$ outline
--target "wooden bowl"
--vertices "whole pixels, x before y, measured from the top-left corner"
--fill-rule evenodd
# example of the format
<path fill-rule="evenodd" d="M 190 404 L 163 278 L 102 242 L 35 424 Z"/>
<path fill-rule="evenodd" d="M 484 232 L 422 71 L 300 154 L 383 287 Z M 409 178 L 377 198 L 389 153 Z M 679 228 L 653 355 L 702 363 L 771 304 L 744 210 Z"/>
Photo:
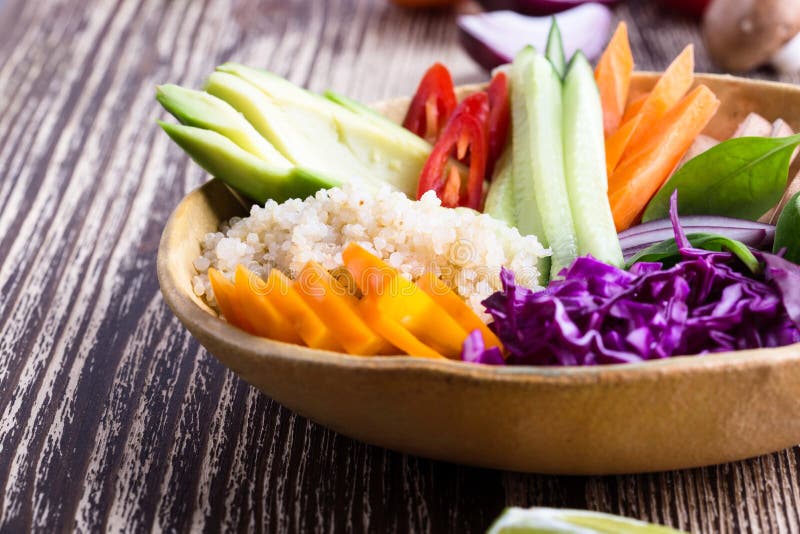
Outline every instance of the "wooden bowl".
<path fill-rule="evenodd" d="M 247 211 L 220 181 L 212 180 L 183 199 L 171 216 L 163 234 L 158 254 L 158 276 L 165 300 L 189 331 L 219 360 L 251 384 L 290 409 L 337 432 L 374 445 L 436 459 L 507 470 L 565 474 L 598 474 L 629 473 L 694 467 L 742 459 L 782 449 L 800 442 L 800 345 L 612 366 L 575 368 L 515 367 L 501 368 L 409 357 L 359 357 L 305 348 L 252 336 L 222 321 L 192 290 L 193 260 L 199 255 L 201 238 L 227 218 Z M 725 138 L 750 110 L 772 119 L 781 117 L 800 130 L 800 87 L 703 74 L 696 81 L 709 85 L 722 99 L 722 107 L 706 133 Z M 402 99 L 375 106 L 399 121 L 409 100 Z M 651 87 L 656 75 L 641 73 L 634 79 L 636 93 Z"/>

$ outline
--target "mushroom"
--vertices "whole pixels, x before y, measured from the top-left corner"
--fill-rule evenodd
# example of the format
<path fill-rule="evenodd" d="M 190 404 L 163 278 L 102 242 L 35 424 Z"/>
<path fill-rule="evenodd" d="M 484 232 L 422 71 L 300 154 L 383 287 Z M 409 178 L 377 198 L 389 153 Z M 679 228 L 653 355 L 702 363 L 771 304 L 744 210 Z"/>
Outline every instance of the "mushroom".
<path fill-rule="evenodd" d="M 736 72 L 746 71 L 765 64 L 770 63 L 779 70 L 789 72 L 800 70 L 800 0 L 714 0 L 705 12 L 703 23 L 703 32 L 707 48 L 716 62 L 726 70 Z"/>

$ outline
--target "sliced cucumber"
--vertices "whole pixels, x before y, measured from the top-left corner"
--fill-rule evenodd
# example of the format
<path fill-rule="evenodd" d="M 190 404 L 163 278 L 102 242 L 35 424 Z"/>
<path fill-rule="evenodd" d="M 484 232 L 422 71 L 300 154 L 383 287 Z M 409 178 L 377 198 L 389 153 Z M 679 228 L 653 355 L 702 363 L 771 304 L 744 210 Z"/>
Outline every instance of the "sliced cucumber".
<path fill-rule="evenodd" d="M 566 183 L 578 242 L 578 254 L 583 255 L 590 254 L 599 260 L 617 266 L 623 266 L 623 257 L 607 194 L 608 185 L 606 171 L 602 107 L 592 68 L 582 52 L 577 52 L 572 58 L 564 81 L 563 94 L 563 140 Z"/>
<path fill-rule="evenodd" d="M 246 151 L 221 133 L 211 130 L 159 121 L 159 124 L 165 131 L 191 158 L 212 175 L 224 181 L 253 200 L 263 204 L 268 198 L 281 202 L 291 198 L 304 198 L 321 189 L 338 186 L 338 182 L 298 167 L 277 167 Z"/>
<path fill-rule="evenodd" d="M 529 46 L 520 51 L 514 59 L 510 73 L 510 87 L 512 130 L 512 179 L 514 203 L 514 218 L 520 232 L 524 235 L 535 235 L 546 248 L 549 244 L 537 204 L 534 183 L 534 164 L 532 152 L 532 124 L 526 91 L 531 74 L 531 64 L 536 55 L 534 48 Z M 539 283 L 544 286 L 549 279 L 550 265 L 550 257 L 544 257 L 538 262 Z"/>
<path fill-rule="evenodd" d="M 185 125 L 214 131 L 226 137 L 245 151 L 258 157 L 276 167 L 288 169 L 293 165 L 273 146 L 244 118 L 228 103 L 203 91 L 193 90 L 170 84 L 157 86 L 156 98 L 163 107 Z"/>
<path fill-rule="evenodd" d="M 516 227 L 516 221 L 514 201 L 513 167 L 512 160 L 512 147 L 507 147 L 502 154 L 497 163 L 484 205 L 484 212 L 496 218 L 505 222 L 512 227 Z"/>
<path fill-rule="evenodd" d="M 532 163 L 532 179 L 536 203 L 544 232 L 552 252 L 551 278 L 557 277 L 561 270 L 569 266 L 577 256 L 577 241 L 565 179 L 562 134 L 562 85 L 559 77 L 549 60 L 538 54 L 533 57 L 527 71 L 527 76 L 523 79 L 528 119 L 529 151 Z"/>
<path fill-rule="evenodd" d="M 553 66 L 559 77 L 563 79 L 566 71 L 566 60 L 561 33 L 556 18 L 552 17 L 551 25 L 548 36 L 545 55 L 549 60 Z"/>

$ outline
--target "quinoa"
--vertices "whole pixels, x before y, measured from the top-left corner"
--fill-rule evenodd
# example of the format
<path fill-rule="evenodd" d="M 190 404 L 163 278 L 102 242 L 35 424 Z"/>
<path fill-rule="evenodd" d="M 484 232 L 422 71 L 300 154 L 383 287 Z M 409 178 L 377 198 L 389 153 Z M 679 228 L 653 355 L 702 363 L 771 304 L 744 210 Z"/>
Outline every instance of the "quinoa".
<path fill-rule="evenodd" d="M 550 254 L 534 236 L 522 236 L 518 230 L 490 216 L 465 208 L 443 208 L 434 192 L 428 192 L 417 202 L 385 186 L 376 191 L 364 191 L 351 184 L 321 191 L 304 200 L 293 199 L 280 204 L 270 200 L 263 206 L 253 205 L 249 217 L 232 219 L 223 224 L 218 232 L 207 234 L 201 244 L 202 254 L 193 263 L 198 272 L 193 281 L 193 290 L 212 306 L 216 304 L 207 273 L 212 266 L 232 281 L 237 264 L 242 264 L 263 278 L 275 267 L 293 279 L 308 261 L 313 260 L 332 272 L 342 266 L 342 249 L 354 241 L 396 268 L 407 278 L 415 280 L 428 271 L 436 273 L 484 318 L 482 300 L 501 288 L 499 274 L 502 266 L 514 271 L 518 284 L 537 290 L 539 259 Z"/>

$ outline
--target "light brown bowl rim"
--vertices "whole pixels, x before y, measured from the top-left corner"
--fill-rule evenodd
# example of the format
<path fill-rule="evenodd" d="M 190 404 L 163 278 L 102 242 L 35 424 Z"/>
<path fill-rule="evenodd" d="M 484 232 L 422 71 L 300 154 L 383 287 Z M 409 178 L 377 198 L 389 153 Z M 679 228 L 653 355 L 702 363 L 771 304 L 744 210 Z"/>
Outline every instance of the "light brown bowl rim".
<path fill-rule="evenodd" d="M 800 362 L 800 343 L 781 347 L 674 357 L 639 362 L 588 366 L 490 366 L 454 360 L 438 360 L 409 356 L 357 356 L 299 346 L 252 335 L 233 326 L 199 307 L 194 301 L 182 292 L 169 266 L 169 242 L 177 228 L 176 215 L 190 198 L 199 194 L 215 180 L 211 180 L 187 194 L 171 213 L 160 240 L 157 256 L 157 274 L 164 300 L 179 319 L 194 335 L 197 330 L 230 346 L 236 346 L 267 359 L 274 358 L 305 364 L 322 364 L 361 370 L 393 372 L 399 370 L 435 373 L 479 381 L 570 382 L 595 382 L 601 379 L 652 380 L 664 373 L 688 373 L 759 369 Z M 787 83 L 746 79 L 729 75 L 709 74 L 696 74 L 695 79 L 701 83 L 704 79 L 750 85 L 799 88 Z M 486 84 L 473 84 L 460 88 L 468 93 Z M 636 77 L 649 78 L 660 74 L 653 72 L 637 72 Z M 380 109 L 381 102 L 373 106 Z"/>

